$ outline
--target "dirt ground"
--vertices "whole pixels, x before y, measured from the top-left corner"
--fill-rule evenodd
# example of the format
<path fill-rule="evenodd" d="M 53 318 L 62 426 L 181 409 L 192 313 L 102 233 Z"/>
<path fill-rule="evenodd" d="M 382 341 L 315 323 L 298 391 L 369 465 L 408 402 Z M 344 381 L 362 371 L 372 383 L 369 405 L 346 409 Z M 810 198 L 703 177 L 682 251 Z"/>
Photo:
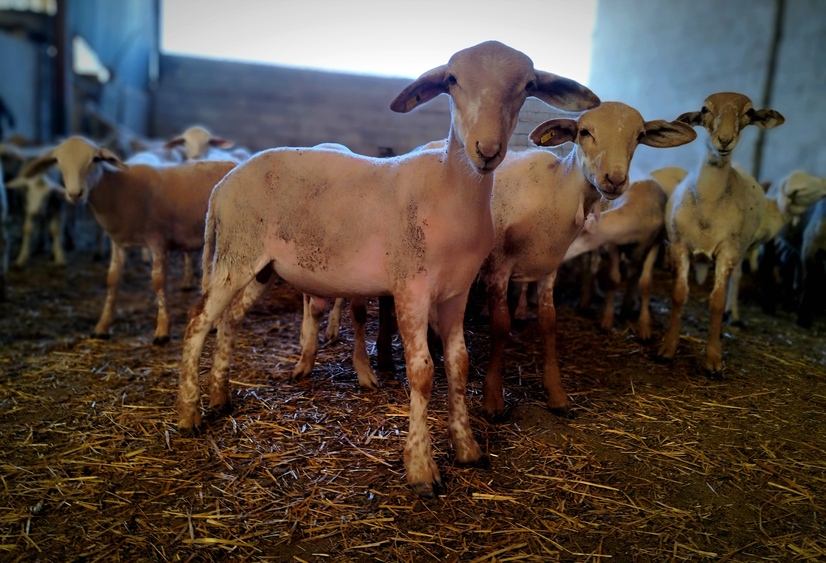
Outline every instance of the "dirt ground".
<path fill-rule="evenodd" d="M 323 346 L 315 372 L 297 383 L 288 379 L 298 351 L 300 295 L 282 283 L 251 311 L 236 347 L 232 377 L 234 413 L 209 420 L 201 438 L 182 438 L 177 432 L 174 405 L 186 312 L 198 295 L 177 290 L 181 259 L 175 258 L 170 290 L 173 340 L 163 348 L 151 345 L 156 312 L 147 267 L 131 254 L 118 298 L 118 313 L 110 341 L 88 339 L 103 305 L 106 264 L 93 261 L 90 247 L 71 253 L 72 266 L 59 269 L 41 254 L 24 270 L 12 269 L 9 301 L 0 305 L 0 561 L 276 561 L 280 562 L 399 561 L 640 561 L 826 561 L 826 352 L 822 317 L 809 332 L 795 326 L 791 313 L 764 316 L 746 288 L 741 327 L 725 327 L 723 378 L 711 379 L 703 372 L 708 290 L 693 286 L 675 361 L 664 364 L 653 358 L 667 318 L 670 282 L 661 270 L 653 306 L 655 341 L 642 344 L 627 323 L 605 333 L 597 329 L 596 305 L 589 315 L 576 312 L 576 285 L 564 284 L 558 293 L 560 365 L 575 417 L 563 420 L 548 413 L 539 379 L 541 337 L 534 317 L 514 325 L 505 378 L 507 421 L 490 425 L 481 414 L 481 385 L 488 354 L 487 325 L 474 294 L 465 327 L 472 365 L 467 394 L 475 436 L 490 458 L 490 468 L 456 466 L 447 437 L 444 375 L 438 362 L 430 415 L 435 457 L 448 491 L 435 499 L 420 499 L 405 484 L 402 452 L 407 429 L 408 399 L 400 342 L 395 342 L 396 373 L 380 373 L 381 389 L 359 390 L 349 357 L 353 335 L 345 319 L 340 340 Z M 369 338 L 375 338 L 375 314 L 371 314 Z"/>

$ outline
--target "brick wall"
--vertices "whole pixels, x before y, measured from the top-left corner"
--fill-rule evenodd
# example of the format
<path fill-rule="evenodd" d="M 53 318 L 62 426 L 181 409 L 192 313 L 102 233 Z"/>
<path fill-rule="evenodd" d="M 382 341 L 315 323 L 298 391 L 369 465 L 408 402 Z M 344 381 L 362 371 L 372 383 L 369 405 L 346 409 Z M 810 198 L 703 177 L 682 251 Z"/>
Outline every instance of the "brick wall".
<path fill-rule="evenodd" d="M 710 0 L 600 0 L 597 10 L 590 86 L 602 99 L 623 101 L 639 109 L 646 119 L 674 119 L 683 112 L 699 110 L 706 95 L 720 91 L 737 91 L 747 95 L 759 106 L 766 83 L 772 33 L 778 4 L 777 0 L 753 0 L 747 3 Z M 788 120 L 780 127 L 766 132 L 760 180 L 777 178 L 796 167 L 826 176 L 826 149 L 821 141 L 826 120 L 826 66 L 822 57 L 826 50 L 826 3 L 821 0 L 787 0 L 771 105 Z M 694 166 L 705 143 L 700 140 L 687 146 L 673 149 L 638 148 L 633 167 L 643 171 L 666 165 Z M 747 170 L 752 171 L 758 129 L 750 127 L 745 130 L 734 156 Z M 705 134 L 698 130 L 701 140 Z"/>

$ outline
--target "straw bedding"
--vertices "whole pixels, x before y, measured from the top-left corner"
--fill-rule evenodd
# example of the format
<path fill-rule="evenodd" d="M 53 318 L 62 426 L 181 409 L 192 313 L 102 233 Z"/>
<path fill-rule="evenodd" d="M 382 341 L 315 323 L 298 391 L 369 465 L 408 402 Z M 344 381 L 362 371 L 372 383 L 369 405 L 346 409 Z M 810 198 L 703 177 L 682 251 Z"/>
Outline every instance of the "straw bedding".
<path fill-rule="evenodd" d="M 436 499 L 420 499 L 405 484 L 402 452 L 407 429 L 408 399 L 401 344 L 395 340 L 396 373 L 380 373 L 381 389 L 361 391 L 349 358 L 353 333 L 345 319 L 340 340 L 323 346 L 314 373 L 298 383 L 287 379 L 298 354 L 300 295 L 282 283 L 251 311 L 239 338 L 231 374 L 235 410 L 230 416 L 208 419 L 204 436 L 190 439 L 177 435 L 174 403 L 186 310 L 198 296 L 174 288 L 181 273 L 176 259 L 170 289 L 173 340 L 167 347 L 151 346 L 155 312 L 148 267 L 132 255 L 122 285 L 113 336 L 108 342 L 88 339 L 102 306 L 106 266 L 82 249 L 68 269 L 53 268 L 42 255 L 25 271 L 12 271 L 10 301 L 0 307 L 0 561 L 271 561 L 290 562 L 395 561 L 503 562 L 508 561 L 826 561 L 826 350 L 822 344 L 823 319 L 809 332 L 795 327 L 790 313 L 768 318 L 747 298 L 744 307 L 745 327 L 726 327 L 723 379 L 709 379 L 703 372 L 708 290 L 692 289 L 678 356 L 669 364 L 653 359 L 668 311 L 669 276 L 660 271 L 654 304 L 655 343 L 641 343 L 625 323 L 608 333 L 598 331 L 596 316 L 576 312 L 574 285 L 563 285 L 558 293 L 560 363 L 576 417 L 562 420 L 547 412 L 540 382 L 540 338 L 535 317 L 515 324 L 507 355 L 506 391 L 507 422 L 491 425 L 481 415 L 481 382 L 487 359 L 487 326 L 475 292 L 468 310 L 466 331 L 471 360 L 468 394 L 473 430 L 491 462 L 489 469 L 456 466 L 447 437 L 444 375 L 439 360 L 429 416 L 435 455 L 448 491 Z M 374 338 L 376 313 L 373 308 L 369 333 Z"/>

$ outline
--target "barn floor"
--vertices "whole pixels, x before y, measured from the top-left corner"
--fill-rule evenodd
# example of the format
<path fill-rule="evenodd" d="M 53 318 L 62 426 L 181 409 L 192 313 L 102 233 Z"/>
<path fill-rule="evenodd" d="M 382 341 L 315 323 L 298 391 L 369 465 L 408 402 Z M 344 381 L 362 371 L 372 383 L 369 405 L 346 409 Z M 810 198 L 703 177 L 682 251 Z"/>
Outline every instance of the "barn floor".
<path fill-rule="evenodd" d="M 707 320 L 707 290 L 692 290 L 677 359 L 663 364 L 653 358 L 667 316 L 669 283 L 664 272 L 653 303 L 656 342 L 643 345 L 626 325 L 602 334 L 594 317 L 576 313 L 573 289 L 563 286 L 558 296 L 561 366 L 576 417 L 562 420 L 547 412 L 538 376 L 540 335 L 534 318 L 514 325 L 506 382 L 507 422 L 489 425 L 481 415 L 481 383 L 487 359 L 487 326 L 472 302 L 466 329 L 471 359 L 468 398 L 475 436 L 492 461 L 488 469 L 455 466 L 447 436 L 444 375 L 438 367 L 430 414 L 435 456 L 448 492 L 434 499 L 420 499 L 405 483 L 402 454 L 407 429 L 408 397 L 400 343 L 395 342 L 397 373 L 378 375 L 384 386 L 374 391 L 359 390 L 349 358 L 353 333 L 345 320 L 341 339 L 322 348 L 315 372 L 299 383 L 287 380 L 299 351 L 300 295 L 282 283 L 251 311 L 237 345 L 232 376 L 234 414 L 209 420 L 203 437 L 183 438 L 177 432 L 174 405 L 185 315 L 197 294 L 177 291 L 181 260 L 175 259 L 170 291 L 174 339 L 165 347 L 151 346 L 155 315 L 147 266 L 131 255 L 119 296 L 118 315 L 110 341 L 88 339 L 103 304 L 106 264 L 92 261 L 90 249 L 73 253 L 73 266 L 59 269 L 37 255 L 28 269 L 11 271 L 10 300 L 0 307 L 0 561 L 276 561 L 280 562 L 485 561 L 825 561 L 826 557 L 826 355 L 823 318 L 808 332 L 796 327 L 790 314 L 768 317 L 748 298 L 744 305 L 745 327 L 726 327 L 723 379 L 709 379 L 702 369 Z"/>

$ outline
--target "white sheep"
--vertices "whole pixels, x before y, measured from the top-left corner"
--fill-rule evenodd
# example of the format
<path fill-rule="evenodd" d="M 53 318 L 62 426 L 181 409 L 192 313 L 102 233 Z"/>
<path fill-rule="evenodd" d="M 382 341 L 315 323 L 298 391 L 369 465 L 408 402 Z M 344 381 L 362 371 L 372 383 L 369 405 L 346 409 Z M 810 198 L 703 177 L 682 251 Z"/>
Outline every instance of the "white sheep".
<path fill-rule="evenodd" d="M 223 151 L 219 151 L 215 154 L 210 154 L 215 149 L 227 149 L 233 146 L 233 142 L 223 138 L 213 136 L 207 129 L 201 126 L 191 126 L 181 134 L 167 141 L 163 146 L 167 149 L 173 149 L 176 147 L 182 147 L 185 159 L 190 160 L 235 160 L 235 158 L 230 158 L 230 153 Z M 246 160 L 248 155 L 240 160 Z"/>
<path fill-rule="evenodd" d="M 553 119 L 540 124 L 531 134 L 531 139 L 540 146 L 557 146 L 567 142 L 575 142 L 575 149 L 562 159 L 547 150 L 535 149 L 512 154 L 497 172 L 492 204 L 496 236 L 494 247 L 481 269 L 481 276 L 486 288 L 491 319 L 491 355 L 483 385 L 483 410 L 489 417 L 499 417 L 505 412 L 501 373 L 505 346 L 510 331 L 511 321 L 507 303 L 508 281 L 525 282 L 539 281 L 539 305 L 538 316 L 545 341 L 542 381 L 548 396 L 548 407 L 555 412 L 567 415 L 569 402 L 561 382 L 556 349 L 556 314 L 553 299 L 553 289 L 558 269 L 570 245 L 578 235 L 588 215 L 600 198 L 615 199 L 621 196 L 629 186 L 628 172 L 631 160 L 638 143 L 654 147 L 675 147 L 689 142 L 697 136 L 691 128 L 679 122 L 645 121 L 636 109 L 619 102 L 604 102 L 599 107 L 586 111 L 576 119 Z"/>
<path fill-rule="evenodd" d="M 411 399 L 409 432 L 404 456 L 407 481 L 422 495 L 432 495 L 442 480 L 433 458 L 426 410 L 433 383 L 433 367 L 426 340 L 428 321 L 436 324 L 443 343 L 448 385 L 449 432 L 458 463 L 477 462 L 483 455 L 470 429 L 465 398 L 468 358 L 463 335 L 463 315 L 471 283 L 493 243 L 494 233 L 490 207 L 494 171 L 503 159 L 525 98 L 532 95 L 567 111 L 583 110 L 599 103 L 595 95 L 576 82 L 534 69 L 527 55 L 492 40 L 458 52 L 445 64 L 426 73 L 407 87 L 391 104 L 392 111 L 405 113 L 445 92 L 452 98 L 451 124 L 446 149 L 422 151 L 390 158 L 372 158 L 337 150 L 306 148 L 280 148 L 260 152 L 227 176 L 215 189 L 210 199 L 204 254 L 205 286 L 202 299 L 192 309 L 184 343 L 178 401 L 179 429 L 186 434 L 197 430 L 201 423 L 199 365 L 204 341 L 214 322 L 219 326 L 209 383 L 210 407 L 221 412 L 231 408 L 227 372 L 234 338 L 246 311 L 272 282 L 273 272 L 311 297 L 313 323 L 319 323 L 324 297 L 394 296 L 399 328 L 404 344 Z"/>
<path fill-rule="evenodd" d="M 23 175 L 29 177 L 39 174 L 56 163 L 62 173 L 68 201 L 77 203 L 87 198 L 97 220 L 111 238 L 111 257 L 107 283 L 108 289 L 103 311 L 93 333 L 93 337 L 108 338 L 113 316 L 116 291 L 125 256 L 125 248 L 147 246 L 153 254 L 152 280 L 158 303 L 158 317 L 153 343 L 162 344 L 169 340 L 169 321 L 166 300 L 166 263 L 169 249 L 194 250 L 203 247 L 205 220 L 209 196 L 214 186 L 235 166 L 234 162 L 209 161 L 154 166 L 124 163 L 109 150 L 101 148 L 81 137 L 71 137 L 46 154 L 32 161 L 27 165 Z"/>
<path fill-rule="evenodd" d="M 47 220 L 52 243 L 53 262 L 57 265 L 65 265 L 66 261 L 63 243 L 63 233 L 65 226 L 67 214 L 65 192 L 62 186 L 44 173 L 30 178 L 19 177 L 7 183 L 7 188 L 20 190 L 24 192 L 25 203 L 24 220 L 21 241 L 21 246 L 15 262 L 16 266 L 20 267 L 25 265 L 30 257 L 31 245 L 35 225 Z"/>
<path fill-rule="evenodd" d="M 713 373 L 721 372 L 722 366 L 721 333 L 729 279 L 733 276 L 732 287 L 737 287 L 743 261 L 750 249 L 770 239 L 778 230 L 789 215 L 780 210 L 776 201 L 766 198 L 762 188 L 756 180 L 741 170 L 735 170 L 731 163 L 731 153 L 737 144 L 741 130 L 750 124 L 763 128 L 772 128 L 784 123 L 783 115 L 771 109 L 755 110 L 750 99 L 740 93 L 722 92 L 707 97 L 700 111 L 684 113 L 679 119 L 692 126 L 702 126 L 708 133 L 706 154 L 697 167 L 681 181 L 669 199 L 666 211 L 666 227 L 668 235 L 671 263 L 674 270 L 674 285 L 669 324 L 658 354 L 665 359 L 673 358 L 679 341 L 682 311 L 688 295 L 688 273 L 692 257 L 702 255 L 714 261 L 714 286 L 710 296 L 711 323 L 706 352 L 706 368 Z"/>

